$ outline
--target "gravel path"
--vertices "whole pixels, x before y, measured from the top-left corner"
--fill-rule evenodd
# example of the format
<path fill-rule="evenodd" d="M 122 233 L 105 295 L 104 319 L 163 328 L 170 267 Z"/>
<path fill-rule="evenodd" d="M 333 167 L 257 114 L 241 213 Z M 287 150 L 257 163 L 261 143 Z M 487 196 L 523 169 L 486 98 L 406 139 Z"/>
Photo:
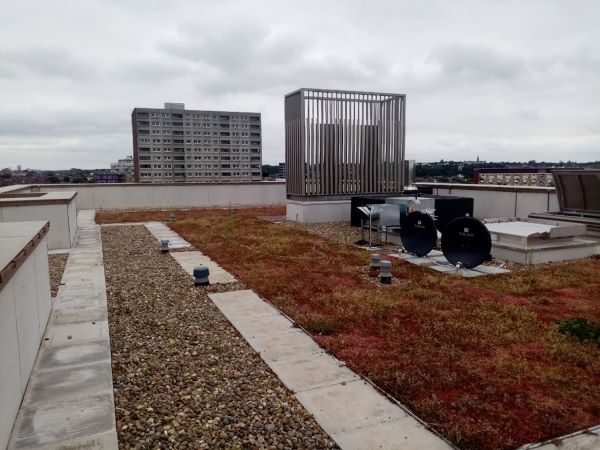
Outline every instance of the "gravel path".
<path fill-rule="evenodd" d="M 69 256 L 69 254 L 52 254 L 48 256 L 49 272 L 50 276 L 51 294 L 52 298 L 56 296 L 61 282 L 63 273 Z"/>
<path fill-rule="evenodd" d="M 334 443 L 282 384 L 206 296 L 210 292 L 241 289 L 242 285 L 215 285 L 208 288 L 194 288 L 190 277 L 169 255 L 160 255 L 158 242 L 141 226 L 102 228 L 102 233 L 108 302 L 117 424 L 120 448 L 224 448 L 313 449 L 335 447 Z"/>

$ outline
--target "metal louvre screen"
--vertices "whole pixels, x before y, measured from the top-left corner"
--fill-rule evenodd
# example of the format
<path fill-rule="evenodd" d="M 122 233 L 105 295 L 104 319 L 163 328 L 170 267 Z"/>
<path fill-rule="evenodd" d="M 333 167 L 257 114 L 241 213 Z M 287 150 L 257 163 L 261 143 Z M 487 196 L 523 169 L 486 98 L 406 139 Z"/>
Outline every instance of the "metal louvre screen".
<path fill-rule="evenodd" d="M 302 89 L 285 96 L 285 142 L 287 173 L 287 193 L 289 197 L 338 196 L 350 194 L 400 192 L 404 185 L 404 155 L 406 99 L 404 95 L 330 90 Z"/>

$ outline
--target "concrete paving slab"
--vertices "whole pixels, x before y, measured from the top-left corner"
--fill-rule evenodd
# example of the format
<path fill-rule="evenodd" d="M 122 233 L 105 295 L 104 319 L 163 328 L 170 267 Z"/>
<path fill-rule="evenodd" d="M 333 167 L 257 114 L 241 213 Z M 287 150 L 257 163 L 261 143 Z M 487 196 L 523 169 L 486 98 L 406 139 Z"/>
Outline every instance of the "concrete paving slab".
<path fill-rule="evenodd" d="M 445 264 L 450 264 L 446 257 L 444 255 L 440 255 L 434 256 L 428 255 L 428 258 L 432 260 L 433 261 Z"/>
<path fill-rule="evenodd" d="M 528 444 L 519 447 L 518 450 L 596 450 L 600 449 L 600 425 L 598 425 L 567 435 L 565 435 L 541 442 Z"/>
<path fill-rule="evenodd" d="M 67 248 L 63 249 L 56 249 L 48 250 L 48 255 L 63 254 L 69 254 L 70 252 L 70 248 Z"/>
<path fill-rule="evenodd" d="M 304 357 L 306 358 L 326 353 L 304 332 L 298 330 L 293 332 L 276 335 L 253 338 L 248 340 L 249 344 L 260 354 L 262 359 L 268 363 L 278 361 L 287 361 Z"/>
<path fill-rule="evenodd" d="M 311 354 L 285 361 L 273 361 L 271 368 L 276 374 L 288 389 L 294 392 L 299 392 L 320 387 L 360 380 L 359 376 L 349 369 L 341 362 L 329 355 L 325 354 Z"/>
<path fill-rule="evenodd" d="M 180 237 L 177 233 L 172 230 L 166 225 L 160 222 L 146 222 L 145 225 L 154 237 L 158 240 L 169 239 L 169 248 L 173 249 L 188 248 L 192 246 L 189 243 Z"/>
<path fill-rule="evenodd" d="M 111 356 L 110 351 L 110 346 L 106 340 L 53 346 L 52 347 L 42 346 L 36 365 L 38 370 L 56 369 L 68 366 L 92 364 L 104 361 L 110 361 Z"/>
<path fill-rule="evenodd" d="M 281 315 L 280 312 L 261 299 L 251 290 L 242 290 L 223 293 L 209 294 L 209 297 L 232 323 L 236 326 L 240 323 L 246 322 L 264 317 L 275 316 Z"/>
<path fill-rule="evenodd" d="M 298 330 L 290 320 L 275 310 L 276 314 L 263 316 L 249 320 L 236 320 L 235 327 L 246 340 L 266 336 L 272 336 L 292 332 Z"/>
<path fill-rule="evenodd" d="M 108 320 L 106 309 L 101 306 L 91 306 L 83 305 L 81 306 L 65 306 L 55 307 L 53 323 L 56 324 L 83 322 L 90 322 Z"/>
<path fill-rule="evenodd" d="M 500 267 L 484 265 L 480 265 L 473 269 L 472 270 L 483 273 L 484 274 L 499 274 L 508 273 L 511 271 Z"/>
<path fill-rule="evenodd" d="M 367 426 L 410 418 L 404 411 L 377 392 L 371 385 L 361 380 L 303 391 L 295 394 L 299 400 L 315 417 L 318 423 L 331 435 L 346 432 Z"/>
<path fill-rule="evenodd" d="M 408 262 L 415 264 L 419 266 L 430 266 L 434 263 L 428 258 L 424 257 L 416 257 L 408 260 L 410 261 Z"/>
<path fill-rule="evenodd" d="M 345 450 L 360 450 L 367 449 L 390 450 L 420 450 L 424 449 L 431 450 L 450 450 L 452 447 L 427 430 L 420 423 L 409 417 L 404 419 L 400 419 L 396 421 L 380 423 L 344 432 L 336 433 L 332 436 L 341 448 Z"/>
<path fill-rule="evenodd" d="M 9 449 L 32 448 L 64 448 L 61 444 L 67 441 L 77 439 L 83 442 L 96 442 L 99 436 L 111 431 L 114 427 L 114 417 L 106 413 L 113 405 L 112 392 L 85 396 L 74 400 L 70 399 L 65 401 L 51 402 L 40 405 L 27 406 L 23 408 L 16 421 Z M 112 445 L 104 448 L 116 448 L 116 432 Z M 76 448 L 90 448 L 87 444 Z"/>
<path fill-rule="evenodd" d="M 174 252 L 169 254 L 179 263 L 186 272 L 193 276 L 193 269 L 199 265 L 203 265 L 209 268 L 209 281 L 211 284 L 226 283 L 230 283 L 238 281 L 233 276 L 211 259 L 198 251 L 189 251 L 185 252 Z"/>
<path fill-rule="evenodd" d="M 90 365 L 78 366 L 69 366 L 56 370 L 45 370 L 36 372 L 29 382 L 30 386 L 25 401 L 28 405 L 33 405 L 72 398 L 75 398 L 111 390 L 112 388 L 111 377 L 112 379 L 110 361 Z"/>
<path fill-rule="evenodd" d="M 433 264 L 430 268 L 439 272 L 448 273 L 456 273 L 456 267 L 450 265 Z"/>
<path fill-rule="evenodd" d="M 97 321 L 70 323 L 64 323 L 58 324 L 54 321 L 54 325 L 47 332 L 45 336 L 48 340 L 49 346 L 65 344 L 71 342 L 76 342 L 103 339 L 109 339 L 109 331 L 108 320 Z"/>

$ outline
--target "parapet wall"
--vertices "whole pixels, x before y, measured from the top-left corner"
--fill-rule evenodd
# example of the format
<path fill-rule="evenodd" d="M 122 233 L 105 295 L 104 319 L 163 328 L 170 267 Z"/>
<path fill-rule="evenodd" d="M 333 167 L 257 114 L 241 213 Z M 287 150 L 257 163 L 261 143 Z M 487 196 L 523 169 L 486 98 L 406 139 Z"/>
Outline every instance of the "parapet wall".
<path fill-rule="evenodd" d="M 526 218 L 532 213 L 538 212 L 559 211 L 556 189 L 547 187 L 511 186 L 447 183 L 416 183 L 420 187 L 429 187 L 433 189 L 433 194 L 470 197 L 474 199 L 474 216 L 478 218 L 519 217 Z"/>
<path fill-rule="evenodd" d="M 38 185 L 43 192 L 69 191 L 77 191 L 77 209 L 142 209 L 167 208 L 242 206 L 284 204 L 286 197 L 285 182 L 257 182 L 255 183 L 225 183 L 221 184 L 195 183 L 143 184 L 61 184 Z"/>
<path fill-rule="evenodd" d="M 48 222 L 28 222 L 0 223 L 0 291 L 0 448 L 6 447 L 39 349 L 51 309 L 51 299 L 47 250 Z"/>

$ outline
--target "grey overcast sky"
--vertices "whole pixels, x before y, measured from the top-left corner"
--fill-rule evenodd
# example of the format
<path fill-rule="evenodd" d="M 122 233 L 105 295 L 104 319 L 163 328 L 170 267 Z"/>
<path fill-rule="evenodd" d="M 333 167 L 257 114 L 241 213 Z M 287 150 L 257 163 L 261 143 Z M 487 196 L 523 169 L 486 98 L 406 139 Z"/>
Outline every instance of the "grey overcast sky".
<path fill-rule="evenodd" d="M 600 160 L 600 0 L 408 1 L 285 1 L 51 0 L 4 0 L 0 9 L 0 167 L 63 168 L 99 168 L 132 153 L 130 114 L 133 107 L 162 107 L 164 102 L 184 102 L 187 108 L 261 111 L 263 120 L 263 163 L 276 163 L 284 159 L 283 95 L 300 87 L 331 88 L 407 93 L 407 157 L 421 161 L 476 159 L 525 161 Z"/>

